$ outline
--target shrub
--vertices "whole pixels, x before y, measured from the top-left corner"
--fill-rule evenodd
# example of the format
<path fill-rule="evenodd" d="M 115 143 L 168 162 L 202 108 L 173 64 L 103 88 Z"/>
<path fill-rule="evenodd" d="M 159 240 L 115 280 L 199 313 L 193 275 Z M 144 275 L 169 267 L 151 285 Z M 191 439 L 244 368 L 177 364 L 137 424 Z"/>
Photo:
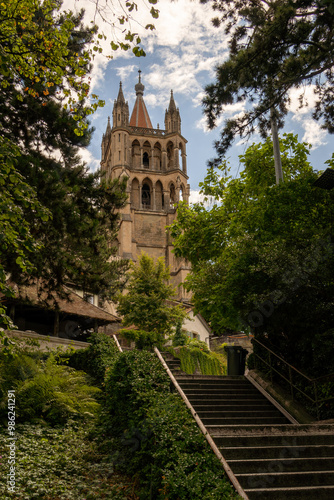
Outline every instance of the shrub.
<path fill-rule="evenodd" d="M 125 339 L 135 342 L 135 347 L 140 350 L 144 349 L 149 350 L 153 350 L 153 346 L 157 346 L 160 350 L 165 342 L 165 340 L 161 336 L 156 330 L 152 331 L 147 331 L 140 329 L 123 329 L 118 333 Z"/>
<path fill-rule="evenodd" d="M 112 461 L 121 469 L 137 477 L 140 485 L 140 499 L 173 500 L 221 500 L 238 498 L 224 475 L 224 471 L 179 395 L 171 392 L 169 379 L 158 359 L 152 353 L 132 351 L 122 354 L 108 373 L 106 379 L 106 412 L 100 426 L 110 435 L 106 446 L 113 446 L 117 450 L 112 452 Z"/>
<path fill-rule="evenodd" d="M 53 424 L 64 423 L 70 418 L 84 418 L 96 416 L 99 406 L 94 396 L 101 391 L 98 388 L 91 386 L 87 377 L 84 373 L 68 367 L 58 365 L 53 354 L 49 355 L 45 361 L 35 352 L 30 353 L 25 349 L 21 349 L 21 352 L 17 351 L 14 356 L 0 356 L 0 372 L 1 386 L 0 417 L 6 420 L 7 392 L 10 388 L 15 390 L 16 404 L 16 417 L 18 421 L 30 421 L 34 419 L 42 419 Z"/>
<path fill-rule="evenodd" d="M 189 341 L 189 337 L 184 333 L 183 333 L 181 329 L 182 326 L 179 322 L 176 327 L 176 330 L 172 340 L 172 345 L 176 347 L 177 346 L 181 346 L 186 345 Z"/>
<path fill-rule="evenodd" d="M 171 347 L 167 348 L 175 357 L 181 360 L 181 370 L 188 374 L 194 374 L 197 369 L 203 375 L 226 375 L 226 358 L 220 354 L 210 351 L 205 342 L 200 341 L 193 339 L 195 340 L 190 341 L 188 345 L 179 347 L 175 349 Z"/>
<path fill-rule="evenodd" d="M 104 381 L 105 372 L 107 368 L 112 366 L 120 353 L 114 340 L 114 339 L 102 333 L 93 333 L 88 339 L 90 344 L 87 348 L 78 350 L 71 353 L 69 360 L 70 366 L 84 371 L 90 375 L 93 379 L 101 385 Z"/>

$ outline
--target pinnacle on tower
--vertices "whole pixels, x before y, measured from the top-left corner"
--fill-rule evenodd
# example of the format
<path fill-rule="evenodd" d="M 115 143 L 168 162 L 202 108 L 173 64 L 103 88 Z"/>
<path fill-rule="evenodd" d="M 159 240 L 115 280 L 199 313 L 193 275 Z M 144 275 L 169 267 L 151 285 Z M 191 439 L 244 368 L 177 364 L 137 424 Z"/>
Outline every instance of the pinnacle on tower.
<path fill-rule="evenodd" d="M 174 100 L 173 91 L 174 90 L 171 90 L 171 94 L 169 106 L 168 111 L 171 112 L 176 111 L 176 105 Z"/>
<path fill-rule="evenodd" d="M 120 82 L 119 91 L 117 99 L 114 101 L 113 116 L 113 127 L 128 126 L 129 114 L 128 104 L 127 103 L 124 98 L 122 87 L 122 82 Z"/>
<path fill-rule="evenodd" d="M 122 82 L 120 82 L 119 91 L 117 99 L 117 103 L 125 103 L 125 99 L 123 93 L 122 86 Z"/>
<path fill-rule="evenodd" d="M 178 108 L 176 108 L 176 106 L 173 94 L 173 90 L 171 90 L 171 95 L 168 110 L 166 110 L 165 115 L 165 127 L 166 131 L 171 132 L 176 132 L 181 133 L 181 121 L 180 114 Z"/>
<path fill-rule="evenodd" d="M 108 121 L 106 130 L 106 134 L 105 134 L 106 136 L 110 135 L 111 131 L 110 118 L 110 116 L 108 116 Z"/>

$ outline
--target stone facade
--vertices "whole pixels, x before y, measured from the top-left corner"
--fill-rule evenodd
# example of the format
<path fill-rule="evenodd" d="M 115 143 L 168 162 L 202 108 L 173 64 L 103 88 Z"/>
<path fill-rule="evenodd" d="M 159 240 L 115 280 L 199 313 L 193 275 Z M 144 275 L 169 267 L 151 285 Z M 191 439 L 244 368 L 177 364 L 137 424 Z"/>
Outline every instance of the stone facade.
<path fill-rule="evenodd" d="M 181 200 L 188 201 L 190 189 L 188 182 L 186 155 L 186 140 L 181 134 L 181 120 L 179 111 L 176 107 L 172 91 L 168 108 L 165 114 L 165 130 L 153 128 L 143 97 L 144 89 L 139 71 L 139 81 L 135 86 L 136 100 L 130 119 L 128 104 L 125 100 L 121 82 L 118 95 L 114 103 L 111 127 L 110 118 L 102 142 L 102 156 L 101 167 L 109 180 L 125 175 L 128 179 L 128 203 L 121 213 L 121 222 L 118 237 L 118 253 L 121 258 L 136 260 L 142 251 L 155 258 L 163 256 L 171 271 L 171 281 L 175 287 L 182 283 L 190 269 L 189 264 L 182 259 L 177 259 L 172 252 L 173 245 L 166 228 L 175 219 L 177 203 Z M 181 286 L 179 299 L 185 300 L 190 298 Z"/>

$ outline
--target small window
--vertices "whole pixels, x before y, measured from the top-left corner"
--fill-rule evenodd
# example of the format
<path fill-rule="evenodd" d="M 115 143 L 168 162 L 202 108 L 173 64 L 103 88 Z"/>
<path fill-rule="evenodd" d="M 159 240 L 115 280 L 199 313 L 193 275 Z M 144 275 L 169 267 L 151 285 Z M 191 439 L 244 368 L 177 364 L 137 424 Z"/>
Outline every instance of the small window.
<path fill-rule="evenodd" d="M 150 188 L 148 184 L 144 184 L 142 188 L 142 204 L 143 208 L 150 208 L 151 203 L 151 199 Z"/>
<path fill-rule="evenodd" d="M 147 152 L 144 152 L 143 157 L 143 165 L 145 168 L 149 168 L 149 156 Z"/>
<path fill-rule="evenodd" d="M 119 132 L 118 137 L 118 142 L 122 141 L 121 140 L 121 135 Z"/>

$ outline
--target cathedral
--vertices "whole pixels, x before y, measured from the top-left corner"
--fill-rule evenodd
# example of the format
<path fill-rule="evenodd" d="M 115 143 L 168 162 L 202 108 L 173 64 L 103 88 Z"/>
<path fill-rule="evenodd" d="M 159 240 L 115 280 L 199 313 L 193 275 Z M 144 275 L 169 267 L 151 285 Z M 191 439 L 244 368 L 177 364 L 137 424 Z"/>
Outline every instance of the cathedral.
<path fill-rule="evenodd" d="M 176 216 L 177 203 L 181 200 L 188 202 L 190 189 L 188 182 L 186 152 L 186 140 L 181 133 L 181 120 L 179 110 L 176 106 L 172 90 L 168 108 L 165 113 L 165 129 L 153 128 L 144 100 L 144 86 L 141 80 L 141 73 L 139 70 L 139 81 L 135 86 L 136 100 L 130 118 L 129 107 L 124 97 L 121 82 L 118 97 L 114 102 L 111 125 L 109 117 L 105 134 L 102 139 L 102 153 L 101 168 L 108 180 L 125 175 L 128 179 L 127 189 L 128 195 L 128 202 L 121 212 L 121 220 L 118 238 L 118 256 L 135 261 L 143 251 L 155 259 L 162 256 L 170 270 L 171 282 L 178 290 L 178 300 L 189 301 L 189 296 L 182 286 L 190 268 L 184 259 L 175 258 L 171 238 L 166 227 L 172 223 Z"/>

